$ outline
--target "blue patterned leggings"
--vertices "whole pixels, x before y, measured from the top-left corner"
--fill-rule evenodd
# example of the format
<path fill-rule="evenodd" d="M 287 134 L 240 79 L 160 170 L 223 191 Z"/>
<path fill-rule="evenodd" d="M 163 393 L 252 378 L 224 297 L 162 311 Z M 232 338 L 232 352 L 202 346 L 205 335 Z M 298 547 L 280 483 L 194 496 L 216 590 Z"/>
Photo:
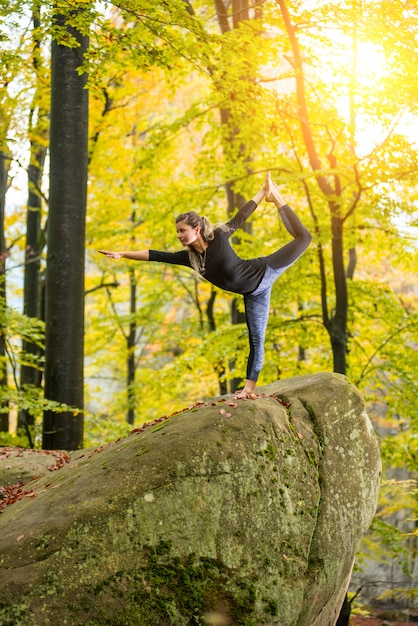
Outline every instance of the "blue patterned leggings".
<path fill-rule="evenodd" d="M 264 359 L 264 343 L 269 314 L 271 291 L 275 280 L 300 257 L 310 244 L 312 236 L 289 206 L 285 205 L 279 209 L 280 216 L 286 229 L 295 239 L 265 258 L 267 265 L 265 274 L 260 284 L 254 292 L 244 295 L 245 312 L 249 335 L 250 352 L 248 357 L 246 378 L 250 380 L 257 381 Z"/>

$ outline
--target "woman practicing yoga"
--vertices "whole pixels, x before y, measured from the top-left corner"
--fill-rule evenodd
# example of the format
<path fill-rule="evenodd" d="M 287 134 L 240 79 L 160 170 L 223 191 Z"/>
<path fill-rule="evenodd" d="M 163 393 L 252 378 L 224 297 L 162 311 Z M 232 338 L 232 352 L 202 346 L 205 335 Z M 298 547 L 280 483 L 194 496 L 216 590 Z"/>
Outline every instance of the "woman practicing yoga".
<path fill-rule="evenodd" d="M 289 206 L 285 202 L 268 173 L 265 183 L 258 193 L 240 209 L 236 215 L 224 225 L 212 227 L 208 220 L 192 211 L 181 214 L 175 221 L 179 240 L 188 249 L 175 252 L 165 252 L 152 250 L 117 252 L 98 250 L 109 258 L 118 259 L 123 258 L 140 261 L 155 261 L 191 267 L 211 283 L 225 290 L 244 295 L 246 323 L 248 327 L 250 350 L 247 366 L 245 387 L 234 395 L 241 397 L 249 397 L 254 394 L 257 380 L 263 364 L 264 356 L 264 343 L 269 313 L 271 289 L 276 279 L 301 256 L 310 244 L 312 236 Z M 282 221 L 293 240 L 268 256 L 245 260 L 238 257 L 230 245 L 229 238 L 252 214 L 258 205 L 264 199 L 275 203 Z"/>

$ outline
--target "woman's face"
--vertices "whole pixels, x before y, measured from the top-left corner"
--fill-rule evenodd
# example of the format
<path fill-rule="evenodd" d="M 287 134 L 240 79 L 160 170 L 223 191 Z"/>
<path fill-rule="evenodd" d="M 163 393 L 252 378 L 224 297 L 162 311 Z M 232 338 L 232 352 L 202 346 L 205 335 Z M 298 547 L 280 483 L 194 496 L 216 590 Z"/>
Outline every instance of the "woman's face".
<path fill-rule="evenodd" d="M 176 224 L 176 226 L 178 237 L 183 246 L 187 246 L 193 244 L 196 240 L 200 231 L 200 226 L 194 228 L 186 223 L 185 221 L 181 221 Z"/>

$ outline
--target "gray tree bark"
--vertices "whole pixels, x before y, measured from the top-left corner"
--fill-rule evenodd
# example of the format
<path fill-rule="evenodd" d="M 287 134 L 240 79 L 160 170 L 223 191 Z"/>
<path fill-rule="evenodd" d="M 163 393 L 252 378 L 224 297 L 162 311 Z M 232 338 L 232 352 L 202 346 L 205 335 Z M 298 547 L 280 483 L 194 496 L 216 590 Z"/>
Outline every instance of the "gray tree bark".
<path fill-rule="evenodd" d="M 83 64 L 83 56 L 88 46 L 88 38 L 66 24 L 63 16 L 57 16 L 58 26 L 67 28 L 67 32 L 78 41 L 79 47 L 70 48 L 53 41 L 52 50 L 49 212 L 47 242 L 48 246 L 46 283 L 45 398 L 67 404 L 75 409 L 62 412 L 47 410 L 44 415 L 43 434 L 43 449 L 77 449 L 83 446 L 83 417 L 84 287 L 85 226 L 88 150 L 88 97 L 85 74 L 79 75 L 77 69 Z"/>

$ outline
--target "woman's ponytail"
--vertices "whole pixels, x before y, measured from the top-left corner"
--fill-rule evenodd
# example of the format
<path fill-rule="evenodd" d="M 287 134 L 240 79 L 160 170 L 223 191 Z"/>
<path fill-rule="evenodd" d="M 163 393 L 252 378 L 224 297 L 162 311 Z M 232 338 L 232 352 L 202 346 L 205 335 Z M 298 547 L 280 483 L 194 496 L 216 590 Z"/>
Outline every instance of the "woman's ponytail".
<path fill-rule="evenodd" d="M 204 241 L 208 242 L 213 240 L 214 236 L 214 228 L 207 218 L 204 216 L 200 217 L 202 223 L 201 228 L 201 234 Z"/>

